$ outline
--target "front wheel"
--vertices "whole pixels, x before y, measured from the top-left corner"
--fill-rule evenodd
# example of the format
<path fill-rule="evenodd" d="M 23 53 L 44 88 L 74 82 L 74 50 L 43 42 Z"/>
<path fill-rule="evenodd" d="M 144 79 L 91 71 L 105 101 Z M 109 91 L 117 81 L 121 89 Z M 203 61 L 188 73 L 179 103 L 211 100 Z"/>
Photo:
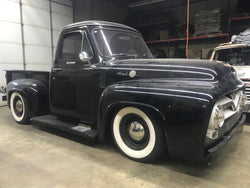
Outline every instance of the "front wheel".
<path fill-rule="evenodd" d="M 137 108 L 133 107 L 125 107 L 118 111 L 114 118 L 112 128 L 113 137 L 116 144 L 120 151 L 128 157 L 134 160 L 142 162 L 152 162 L 160 156 L 164 150 L 165 146 L 164 139 L 164 135 L 161 129 L 154 119 L 141 110 Z"/>
<path fill-rule="evenodd" d="M 21 94 L 17 92 L 13 92 L 11 95 L 10 100 L 10 107 L 12 115 L 16 122 L 23 124 L 28 123 L 30 120 L 30 116 L 27 101 Z"/>

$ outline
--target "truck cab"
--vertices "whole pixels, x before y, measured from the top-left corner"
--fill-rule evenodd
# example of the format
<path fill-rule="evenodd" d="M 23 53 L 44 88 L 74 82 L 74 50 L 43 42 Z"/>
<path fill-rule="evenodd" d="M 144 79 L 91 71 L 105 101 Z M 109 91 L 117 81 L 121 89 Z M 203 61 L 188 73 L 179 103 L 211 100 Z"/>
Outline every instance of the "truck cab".
<path fill-rule="evenodd" d="M 96 124 L 96 115 L 99 99 L 103 90 L 104 91 L 107 78 L 104 73 L 104 66 L 107 68 L 109 64 L 115 60 L 143 58 L 152 58 L 151 52 L 148 49 L 140 35 L 137 31 L 129 27 L 117 24 L 113 24 L 102 22 L 102 25 L 90 23 L 88 27 L 79 28 L 77 24 L 70 25 L 64 28 L 63 32 L 61 33 L 56 54 L 56 58 L 51 71 L 50 96 L 51 101 L 50 108 L 52 112 L 59 115 L 63 115 L 67 114 L 68 116 L 83 119 L 87 123 Z M 107 80 L 112 82 L 112 76 Z M 122 79 L 122 75 L 117 81 Z M 89 24 L 85 22 L 86 25 Z"/>
<path fill-rule="evenodd" d="M 42 126 L 52 126 L 87 138 L 104 142 L 112 138 L 115 144 L 122 154 L 131 159 L 142 162 L 151 162 L 157 159 L 161 154 L 167 150 L 170 156 L 192 160 L 204 160 L 228 142 L 236 133 L 240 132 L 246 116 L 242 113 L 246 100 L 243 83 L 238 79 L 234 70 L 225 64 L 202 60 L 182 59 L 153 59 L 152 55 L 139 32 L 131 27 L 115 23 L 99 21 L 85 21 L 65 26 L 60 35 L 57 47 L 55 60 L 50 72 L 30 71 L 6 71 L 8 103 L 13 117 L 17 123 L 26 124 L 30 122 Z"/>

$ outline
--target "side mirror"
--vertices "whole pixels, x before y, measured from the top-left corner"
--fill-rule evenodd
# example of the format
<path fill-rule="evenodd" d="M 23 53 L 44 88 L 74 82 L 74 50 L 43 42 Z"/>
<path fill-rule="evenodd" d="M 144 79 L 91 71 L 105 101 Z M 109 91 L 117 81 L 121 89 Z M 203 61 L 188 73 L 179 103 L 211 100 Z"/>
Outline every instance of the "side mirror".
<path fill-rule="evenodd" d="M 91 60 L 91 58 L 87 52 L 84 51 L 80 53 L 79 56 L 80 60 L 84 62 L 87 62 Z"/>
<path fill-rule="evenodd" d="M 95 68 L 95 65 L 93 65 L 90 63 L 90 59 L 91 61 L 92 57 L 90 57 L 88 53 L 86 51 L 82 51 L 79 55 L 80 60 L 83 62 L 89 62 L 87 63 L 91 66 L 89 67 Z"/>

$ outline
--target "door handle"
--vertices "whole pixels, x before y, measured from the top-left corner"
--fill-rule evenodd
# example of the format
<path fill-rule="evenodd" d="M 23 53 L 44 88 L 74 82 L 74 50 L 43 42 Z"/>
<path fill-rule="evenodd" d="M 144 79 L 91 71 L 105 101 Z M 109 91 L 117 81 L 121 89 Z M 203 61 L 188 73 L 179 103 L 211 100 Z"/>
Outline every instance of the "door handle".
<path fill-rule="evenodd" d="M 55 72 L 62 71 L 62 68 L 54 68 L 53 67 L 52 72 Z"/>

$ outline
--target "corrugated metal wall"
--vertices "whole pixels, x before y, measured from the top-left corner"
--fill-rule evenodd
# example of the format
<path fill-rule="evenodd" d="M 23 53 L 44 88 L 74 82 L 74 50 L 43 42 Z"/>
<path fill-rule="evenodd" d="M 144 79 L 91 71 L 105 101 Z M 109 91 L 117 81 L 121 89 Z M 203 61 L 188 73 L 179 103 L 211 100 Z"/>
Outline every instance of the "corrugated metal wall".
<path fill-rule="evenodd" d="M 50 70 L 53 58 L 53 54 L 55 50 L 59 33 L 62 27 L 73 22 L 73 13 L 72 2 L 69 0 L 0 0 L 0 89 L 5 83 L 5 73 L 1 70 L 10 69 L 44 70 Z M 4 104 L 0 97 L 0 105 Z"/>

